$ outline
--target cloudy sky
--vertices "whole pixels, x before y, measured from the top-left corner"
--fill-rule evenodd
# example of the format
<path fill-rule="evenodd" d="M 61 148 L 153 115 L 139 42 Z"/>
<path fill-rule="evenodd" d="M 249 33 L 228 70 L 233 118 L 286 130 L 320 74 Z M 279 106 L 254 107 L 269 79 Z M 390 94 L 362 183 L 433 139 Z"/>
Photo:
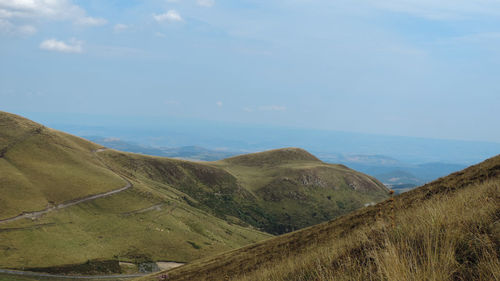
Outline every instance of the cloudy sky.
<path fill-rule="evenodd" d="M 500 0 L 281 0 L 271 1 L 239 0 L 88 0 L 0 0 L 0 110 L 22 114 L 33 113 L 89 114 L 117 116 L 155 116 L 198 120 L 210 120 L 246 124 L 259 124 L 398 135 L 500 142 Z"/>

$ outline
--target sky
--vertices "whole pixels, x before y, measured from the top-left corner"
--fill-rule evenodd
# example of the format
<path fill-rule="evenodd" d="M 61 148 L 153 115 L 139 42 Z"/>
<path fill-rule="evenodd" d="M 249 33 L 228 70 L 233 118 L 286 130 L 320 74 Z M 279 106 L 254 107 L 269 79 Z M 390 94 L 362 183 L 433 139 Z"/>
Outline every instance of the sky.
<path fill-rule="evenodd" d="M 231 0 L 0 0 L 0 110 L 21 114 L 82 114 L 100 116 L 153 116 L 165 121 L 182 119 L 305 128 L 420 137 L 500 142 L 500 0 L 277 0 L 273 1 Z"/>

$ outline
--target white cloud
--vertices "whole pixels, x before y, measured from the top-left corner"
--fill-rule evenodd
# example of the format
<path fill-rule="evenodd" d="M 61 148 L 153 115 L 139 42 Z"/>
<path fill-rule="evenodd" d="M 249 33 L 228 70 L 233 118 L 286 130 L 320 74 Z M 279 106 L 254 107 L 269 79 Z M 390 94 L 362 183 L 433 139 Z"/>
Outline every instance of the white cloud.
<path fill-rule="evenodd" d="M 165 21 L 172 22 L 179 22 L 183 20 L 179 13 L 177 11 L 173 10 L 170 10 L 165 13 L 157 15 L 155 14 L 154 13 L 153 17 L 156 21 L 161 22 Z"/>
<path fill-rule="evenodd" d="M 215 0 L 197 0 L 197 4 L 200 6 L 205 7 L 211 7 L 215 5 Z"/>
<path fill-rule="evenodd" d="M 17 28 L 18 32 L 24 35 L 30 35 L 36 33 L 37 29 L 34 26 L 30 25 L 23 25 L 18 27 Z"/>
<path fill-rule="evenodd" d="M 23 35 L 30 35 L 35 34 L 37 30 L 34 26 L 30 25 L 21 25 L 17 26 L 11 23 L 10 21 L 0 18 L 0 33 L 14 34 Z"/>
<path fill-rule="evenodd" d="M 92 17 L 88 16 L 85 10 L 76 4 L 73 4 L 71 0 L 0 0 L 0 20 L 14 27 L 11 31 L 17 31 L 23 33 L 34 33 L 37 29 L 32 25 L 45 21 L 69 21 L 79 25 L 90 26 L 99 26 L 107 23 L 106 19 Z"/>
<path fill-rule="evenodd" d="M 258 109 L 261 111 L 285 111 L 286 109 L 286 107 L 285 106 L 273 105 L 268 105 L 266 106 L 260 106 Z"/>
<path fill-rule="evenodd" d="M 10 30 L 13 27 L 11 23 L 8 21 L 1 18 L 0 19 L 0 31 L 6 32 Z"/>
<path fill-rule="evenodd" d="M 68 43 L 54 39 L 49 39 L 42 42 L 39 47 L 44 50 L 61 52 L 68 53 L 80 53 L 83 51 L 82 47 L 82 43 L 83 42 L 72 39 Z"/>
<path fill-rule="evenodd" d="M 87 17 L 83 17 L 75 21 L 76 24 L 87 26 L 101 26 L 106 24 L 108 22 L 104 19 L 100 18 Z"/>
<path fill-rule="evenodd" d="M 114 31 L 117 32 L 123 31 L 129 28 L 129 26 L 124 24 L 115 24 L 113 28 Z"/>
<path fill-rule="evenodd" d="M 222 107 L 223 105 L 224 104 L 220 101 L 217 101 L 216 104 L 218 107 Z"/>

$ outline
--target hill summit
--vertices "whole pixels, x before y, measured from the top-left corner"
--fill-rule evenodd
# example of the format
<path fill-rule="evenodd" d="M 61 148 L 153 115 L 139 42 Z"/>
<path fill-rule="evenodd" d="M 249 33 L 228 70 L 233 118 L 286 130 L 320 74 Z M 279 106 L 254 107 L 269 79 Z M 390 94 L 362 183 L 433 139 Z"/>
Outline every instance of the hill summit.
<path fill-rule="evenodd" d="M 232 164 L 238 165 L 247 166 L 273 166 L 285 164 L 291 162 L 304 161 L 318 162 L 322 161 L 310 153 L 303 149 L 291 147 L 289 148 L 276 149 L 262 152 L 246 154 L 233 157 L 222 160 Z"/>

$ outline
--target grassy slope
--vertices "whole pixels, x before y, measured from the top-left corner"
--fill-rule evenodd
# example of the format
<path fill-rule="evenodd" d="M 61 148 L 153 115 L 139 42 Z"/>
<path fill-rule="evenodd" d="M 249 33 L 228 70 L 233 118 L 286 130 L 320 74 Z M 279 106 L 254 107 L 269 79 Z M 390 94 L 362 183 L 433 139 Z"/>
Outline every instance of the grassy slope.
<path fill-rule="evenodd" d="M 115 259 L 137 261 L 146 259 L 159 260 L 170 260 L 184 262 L 236 248 L 271 236 L 251 228 L 229 223 L 190 205 L 183 199 L 186 195 L 164 182 L 151 180 L 147 175 L 138 171 L 122 171 L 133 184 L 133 188 L 112 196 L 88 202 L 50 213 L 35 221 L 24 219 L 0 225 L 0 268 L 44 267 L 65 264 L 83 263 L 90 259 Z M 124 186 L 126 182 L 104 165 L 108 155 L 121 154 L 113 151 L 99 152 L 97 157 L 92 153 L 98 146 L 82 139 L 49 129 L 21 117 L 0 112 L 0 147 L 3 156 L 0 160 L 0 218 L 11 217 L 23 212 L 45 209 L 49 202 L 58 203 L 91 194 L 99 193 Z M 108 162 L 109 167 L 120 171 L 119 163 Z"/>
<path fill-rule="evenodd" d="M 0 219 L 12 217 L 24 212 L 34 211 L 44 209 L 50 204 L 56 204 L 93 194 L 100 193 L 125 186 L 125 181 L 107 169 L 92 153 L 98 146 L 80 138 L 50 129 L 18 116 L 6 113 L 0 112 L 0 172 Z"/>
<path fill-rule="evenodd" d="M 500 272 L 500 195 L 500 155 L 484 162 L 428 184 L 371 207 L 367 207 L 332 221 L 281 236 L 189 264 L 169 271 L 169 280 L 499 280 Z M 139 280 L 157 280 L 159 273 Z"/>
<path fill-rule="evenodd" d="M 375 180 L 342 166 L 325 164 L 301 149 L 285 149 L 236 157 L 218 162 L 200 163 L 107 150 L 94 155 L 91 151 L 100 147 L 82 139 L 49 129 L 18 116 L 0 112 L 1 140 L 5 152 L 1 158 L 0 218 L 9 217 L 23 212 L 44 209 L 49 201 L 55 203 L 121 187 L 125 183 L 110 168 L 133 183 L 133 188 L 118 194 L 50 213 L 36 221 L 21 220 L 0 225 L 0 267 L 40 267 L 84 262 L 89 259 L 100 258 L 109 259 L 116 258 L 132 261 L 139 259 L 190 261 L 271 237 L 258 231 L 248 225 L 278 233 L 321 222 L 387 196 L 385 188 Z"/>
<path fill-rule="evenodd" d="M 341 165 L 326 164 L 304 150 L 295 148 L 288 148 L 232 157 L 212 164 L 216 166 L 223 168 L 236 177 L 241 186 L 252 193 L 256 198 L 256 203 L 267 215 L 270 222 L 264 222 L 259 226 L 271 233 L 280 234 L 323 222 L 352 211 L 361 207 L 367 203 L 378 202 L 388 197 L 386 187 L 375 179 Z"/>
<path fill-rule="evenodd" d="M 14 223 L 0 229 L 0 264 L 2 268 L 43 267 L 65 264 L 82 263 L 90 259 L 116 259 L 134 262 L 146 259 L 155 260 L 169 260 L 185 262 L 261 240 L 269 236 L 251 229 L 233 225 L 202 212 L 172 198 L 155 196 L 139 187 L 113 196 L 86 203 L 57 212 L 52 213 L 33 223 L 27 221 Z M 162 202 L 160 209 L 143 212 L 132 213 L 158 204 Z"/>
<path fill-rule="evenodd" d="M 207 211 L 223 219 L 244 225 L 249 224 L 270 233 L 278 234 L 319 223 L 361 207 L 367 203 L 380 201 L 388 196 L 387 189 L 377 180 L 343 166 L 324 163 L 302 149 L 289 148 L 239 156 L 216 162 L 194 162 L 128 153 L 102 153 L 109 165 L 113 165 L 121 174 L 139 176 L 143 181 L 160 182 L 165 183 L 184 194 L 183 199 L 192 206 Z"/>

